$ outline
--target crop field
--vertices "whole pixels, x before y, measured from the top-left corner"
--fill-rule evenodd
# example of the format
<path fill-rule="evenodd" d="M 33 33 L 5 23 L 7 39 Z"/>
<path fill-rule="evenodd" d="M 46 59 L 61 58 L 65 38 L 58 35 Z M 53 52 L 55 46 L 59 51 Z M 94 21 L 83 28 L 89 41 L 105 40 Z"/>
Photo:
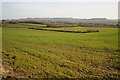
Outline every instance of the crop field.
<path fill-rule="evenodd" d="M 45 27 L 46 25 L 41 24 L 37 24 L 27 23 L 21 23 L 21 25 L 23 25 L 33 27 Z"/>
<path fill-rule="evenodd" d="M 26 23 L 21 23 L 15 24 L 11 23 L 11 24 L 8 23 L 6 24 L 1 25 L 4 27 L 11 28 L 21 28 L 34 27 L 43 27 L 47 25 L 44 25 L 38 24 Z"/>
<path fill-rule="evenodd" d="M 66 27 L 62 28 L 48 28 L 46 29 L 57 30 L 64 30 L 77 31 L 83 31 L 89 29 L 95 29 L 93 30 L 97 29 L 101 29 L 99 28 L 95 28 L 85 27 L 81 27 L 77 26 L 79 27 L 68 27 L 64 28 Z"/>
<path fill-rule="evenodd" d="M 22 27 L 21 28 L 5 28 L 7 27 L 2 28 L 2 34 L 3 38 L 2 43 L 2 47 L 3 71 L 3 77 L 12 76 L 10 77 L 25 78 L 106 78 L 113 79 L 111 78 L 119 79 L 119 73 L 120 67 L 119 62 L 118 37 L 118 28 L 92 28 L 86 27 L 56 28 L 50 28 L 48 29 L 69 30 L 86 30 L 90 29 L 99 30 L 99 32 L 89 33 L 70 33 L 60 32 L 48 31 L 36 30 L 25 28 L 23 28 L 29 25 L 24 25 L 22 28 L 23 23 L 18 25 Z M 13 25 L 15 26 L 16 25 L 17 27 L 17 24 Z"/>
<path fill-rule="evenodd" d="M 100 31 L 96 29 L 98 28 L 87 28 L 89 27 L 84 28 L 79 26 L 80 27 L 70 27 L 58 28 L 54 28 L 42 27 L 43 28 L 39 27 L 29 27 L 29 29 L 40 30 L 48 31 L 61 32 L 74 33 L 89 33 L 98 32 Z"/>

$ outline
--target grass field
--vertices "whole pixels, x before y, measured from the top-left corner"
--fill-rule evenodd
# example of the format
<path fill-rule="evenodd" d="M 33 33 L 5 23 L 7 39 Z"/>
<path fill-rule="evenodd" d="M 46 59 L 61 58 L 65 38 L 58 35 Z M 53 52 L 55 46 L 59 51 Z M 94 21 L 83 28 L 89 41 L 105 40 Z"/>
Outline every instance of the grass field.
<path fill-rule="evenodd" d="M 54 28 L 42 27 L 43 28 L 39 27 L 30 27 L 29 29 L 39 30 L 48 31 L 61 32 L 74 33 L 89 33 L 98 32 L 100 31 L 96 29 L 98 28 L 94 28 L 84 27 L 77 26 L 79 27 L 66 27 L 58 28 Z"/>
<path fill-rule="evenodd" d="M 115 78 L 119 78 L 119 74 L 118 70 L 120 69 L 118 62 L 119 63 L 118 37 L 118 29 L 116 28 L 95 28 L 93 29 L 97 29 L 101 32 L 93 33 L 67 33 L 61 32 L 47 31 L 35 30 L 24 28 L 3 28 L 3 52 L 2 50 L 3 56 L 3 75 L 4 77 L 8 76 L 25 78 L 29 77 L 36 78 Z M 85 29 L 80 27 L 76 27 L 74 28 L 67 28 L 65 29 L 76 30 L 80 30 Z M 62 28 L 58 28 L 56 29 L 60 29 Z"/>
<path fill-rule="evenodd" d="M 26 23 L 20 23 L 16 24 L 10 23 L 6 23 L 8 24 L 3 24 L 2 27 L 13 28 L 22 28 L 35 27 L 43 27 L 47 25 L 38 24 Z"/>
<path fill-rule="evenodd" d="M 47 26 L 42 24 L 38 24 L 26 23 L 20 23 L 23 25 L 33 27 L 44 27 Z"/>
<path fill-rule="evenodd" d="M 81 27 L 77 26 L 79 27 L 69 27 L 63 28 L 65 27 L 61 28 L 48 28 L 46 29 L 55 30 L 64 30 L 77 31 L 82 31 L 90 29 L 95 29 L 93 30 L 99 29 L 101 28 L 95 28 L 85 27 Z"/>

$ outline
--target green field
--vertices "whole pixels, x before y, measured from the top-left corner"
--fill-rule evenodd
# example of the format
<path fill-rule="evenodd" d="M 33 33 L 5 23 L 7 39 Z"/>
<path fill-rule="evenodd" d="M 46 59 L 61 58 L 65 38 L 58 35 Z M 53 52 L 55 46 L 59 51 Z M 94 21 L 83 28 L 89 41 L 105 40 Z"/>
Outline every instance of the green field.
<path fill-rule="evenodd" d="M 26 23 L 20 23 L 16 24 L 10 23 L 5 24 L 1 25 L 4 27 L 11 28 L 22 28 L 35 27 L 43 27 L 47 25 L 38 24 Z"/>
<path fill-rule="evenodd" d="M 91 29 L 96 30 L 97 29 L 101 29 L 99 28 L 95 28 L 85 27 L 81 27 L 77 26 L 79 27 L 69 27 L 63 28 L 65 27 L 61 28 L 47 28 L 45 29 L 56 30 L 64 30 L 77 31 L 82 31 Z"/>
<path fill-rule="evenodd" d="M 27 77 L 36 78 L 115 78 L 119 78 L 119 74 L 118 70 L 120 69 L 118 62 L 119 63 L 118 37 L 118 29 L 116 28 L 91 28 L 99 30 L 99 32 L 93 33 L 66 33 L 62 32 L 46 31 L 36 30 L 24 28 L 4 28 L 2 29 L 3 33 L 3 52 L 2 50 L 3 56 L 3 77 L 5 77 L 10 76 L 20 78 L 18 77 L 25 78 L 29 78 Z M 80 27 L 76 27 L 74 28 L 65 28 L 63 29 L 71 30 L 86 30 L 86 28 Z M 56 28 L 58 29 L 62 29 L 63 28 Z M 88 26 L 87 29 L 89 29 Z"/>
<path fill-rule="evenodd" d="M 42 24 L 38 24 L 26 23 L 20 23 L 23 25 L 33 27 L 44 27 L 47 26 Z"/>

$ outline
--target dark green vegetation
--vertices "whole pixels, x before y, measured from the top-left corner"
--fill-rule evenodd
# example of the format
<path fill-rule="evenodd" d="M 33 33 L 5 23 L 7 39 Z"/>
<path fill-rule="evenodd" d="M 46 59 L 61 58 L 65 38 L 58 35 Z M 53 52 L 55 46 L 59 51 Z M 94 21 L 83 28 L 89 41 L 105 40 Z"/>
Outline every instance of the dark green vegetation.
<path fill-rule="evenodd" d="M 92 29 L 97 30 L 99 30 L 99 32 L 93 33 L 67 33 L 63 32 L 45 31 L 29 29 L 28 28 L 28 25 L 18 24 L 14 24 L 16 27 L 20 25 L 20 27 L 27 27 L 27 28 L 3 28 L 3 52 L 2 50 L 3 56 L 3 76 L 6 77 L 8 76 L 25 78 L 29 77 L 36 78 L 56 78 L 54 77 L 61 78 L 110 78 L 108 79 L 113 78 L 118 79 L 119 77 L 119 71 L 118 73 L 119 69 L 120 71 L 119 62 L 118 37 L 118 28 L 93 28 Z M 77 27 L 73 28 L 51 28 L 53 29 L 64 30 L 62 29 L 69 30 L 83 30 L 90 29 L 92 28 L 87 27 Z"/>
<path fill-rule="evenodd" d="M 67 27 L 67 29 L 63 28 L 36 28 L 32 27 L 28 29 L 38 30 L 49 31 L 61 32 L 74 33 L 86 33 L 99 32 L 99 30 L 94 29 L 90 29 L 78 27 Z M 71 30 L 72 29 L 74 30 Z"/>

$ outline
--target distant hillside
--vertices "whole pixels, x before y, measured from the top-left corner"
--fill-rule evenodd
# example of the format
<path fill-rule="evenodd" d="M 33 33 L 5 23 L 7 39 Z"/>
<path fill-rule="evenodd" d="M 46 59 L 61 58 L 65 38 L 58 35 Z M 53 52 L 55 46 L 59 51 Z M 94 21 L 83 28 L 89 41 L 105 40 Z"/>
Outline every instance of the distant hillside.
<path fill-rule="evenodd" d="M 116 25 L 118 23 L 117 19 L 113 19 L 99 18 L 95 18 L 87 19 L 83 19 L 69 18 L 26 18 L 22 19 L 18 19 L 18 21 L 29 21 L 42 22 L 58 22 L 71 23 L 95 23 L 108 24 Z"/>
<path fill-rule="evenodd" d="M 117 24 L 118 26 L 118 22 L 117 19 L 113 19 L 99 18 L 84 19 L 70 18 L 23 18 L 21 19 L 17 19 L 7 20 L 3 20 L 2 24 L 3 23 L 27 23 L 40 24 L 47 25 L 51 25 L 55 27 L 55 26 L 58 27 L 68 27 L 73 26 L 71 27 L 76 26 L 89 27 L 118 27 Z"/>
<path fill-rule="evenodd" d="M 92 20 L 109 20 L 106 18 L 91 18 L 93 19 L 89 19 Z"/>

